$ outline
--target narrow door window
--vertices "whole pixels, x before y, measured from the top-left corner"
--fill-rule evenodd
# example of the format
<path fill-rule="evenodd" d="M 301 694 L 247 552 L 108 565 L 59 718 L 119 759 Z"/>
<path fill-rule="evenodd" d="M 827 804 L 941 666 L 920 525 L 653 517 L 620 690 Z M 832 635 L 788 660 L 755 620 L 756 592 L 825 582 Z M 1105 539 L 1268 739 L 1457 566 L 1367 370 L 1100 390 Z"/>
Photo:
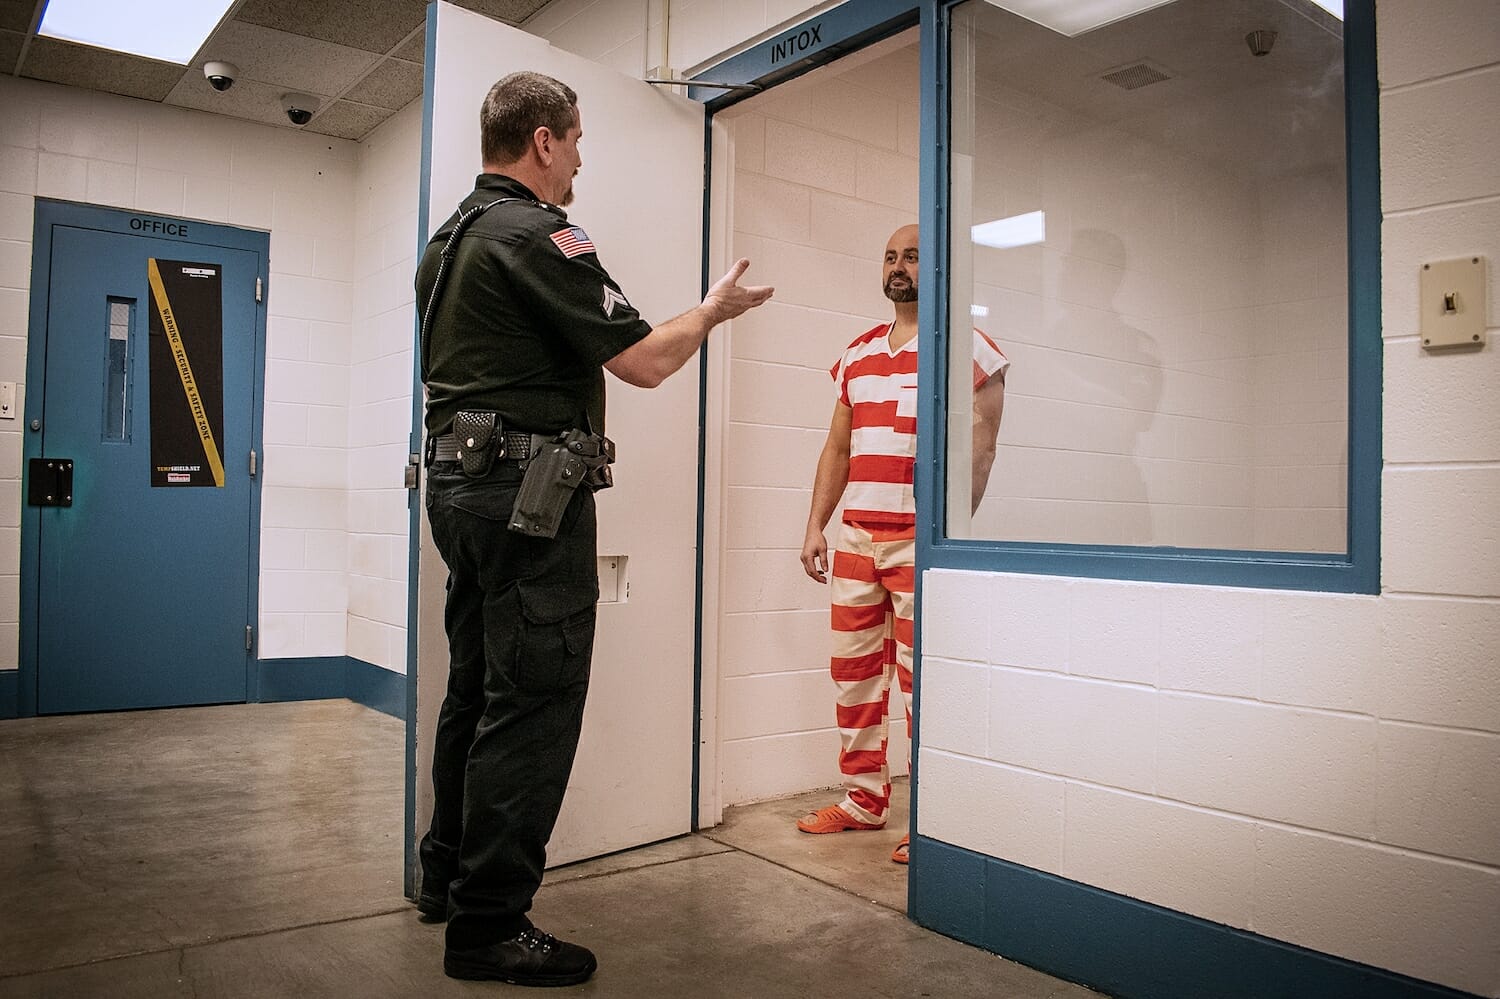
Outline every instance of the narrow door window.
<path fill-rule="evenodd" d="M 128 443 L 130 439 L 130 423 L 132 387 L 130 376 L 131 349 L 135 312 L 135 300 L 111 297 L 107 301 L 107 338 L 106 342 L 102 441 L 107 442 Z"/>

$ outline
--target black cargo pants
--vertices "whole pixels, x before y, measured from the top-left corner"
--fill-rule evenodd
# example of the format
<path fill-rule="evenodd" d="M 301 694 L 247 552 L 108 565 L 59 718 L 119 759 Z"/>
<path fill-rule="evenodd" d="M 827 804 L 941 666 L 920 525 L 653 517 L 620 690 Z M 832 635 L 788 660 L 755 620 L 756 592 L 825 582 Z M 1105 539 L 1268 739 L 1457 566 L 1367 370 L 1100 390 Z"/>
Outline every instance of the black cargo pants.
<path fill-rule="evenodd" d="M 450 677 L 436 728 L 433 770 L 435 805 L 431 826 L 420 845 L 424 895 L 449 898 L 447 945 L 462 950 L 514 936 L 531 925 L 526 915 L 542 878 L 546 845 L 559 812 L 578 743 L 589 676 L 598 592 L 594 495 L 585 487 L 574 493 L 555 540 L 523 536 L 506 528 L 523 473 L 514 461 L 501 460 L 485 478 L 468 479 L 455 462 L 436 462 L 428 469 L 426 507 L 435 543 L 449 570 L 445 622 L 450 649 Z"/>

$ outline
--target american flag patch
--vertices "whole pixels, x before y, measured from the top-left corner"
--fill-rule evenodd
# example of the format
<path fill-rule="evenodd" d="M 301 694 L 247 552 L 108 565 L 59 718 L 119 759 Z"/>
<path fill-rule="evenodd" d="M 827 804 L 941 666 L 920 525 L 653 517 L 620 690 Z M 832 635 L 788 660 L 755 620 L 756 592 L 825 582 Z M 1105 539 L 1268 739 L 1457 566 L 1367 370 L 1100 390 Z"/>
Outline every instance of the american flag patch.
<path fill-rule="evenodd" d="M 565 257 L 571 258 L 583 254 L 596 252 L 596 248 L 582 228 L 578 227 L 571 227 L 552 234 L 550 238 L 559 249 Z"/>

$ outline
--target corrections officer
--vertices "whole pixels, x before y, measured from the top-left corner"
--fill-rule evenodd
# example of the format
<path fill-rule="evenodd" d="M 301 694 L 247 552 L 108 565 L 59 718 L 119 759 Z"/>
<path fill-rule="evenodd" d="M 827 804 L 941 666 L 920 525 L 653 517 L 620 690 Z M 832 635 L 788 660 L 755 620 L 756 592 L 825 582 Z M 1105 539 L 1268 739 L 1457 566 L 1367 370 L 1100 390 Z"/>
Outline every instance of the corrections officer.
<path fill-rule="evenodd" d="M 472 192 L 427 244 L 416 275 L 429 441 L 426 504 L 434 540 L 449 570 L 445 623 L 451 655 L 449 682 L 435 733 L 433 821 L 419 848 L 424 878 L 418 908 L 427 920 L 447 919 L 444 971 L 455 978 L 500 980 L 523 985 L 566 985 L 586 980 L 597 966 L 592 952 L 534 928 L 527 917 L 574 758 L 587 691 L 598 595 L 594 496 L 588 486 L 572 491 L 553 539 L 508 530 L 528 459 L 559 432 L 604 433 L 604 368 L 631 385 L 654 388 L 696 354 L 713 327 L 767 301 L 773 289 L 737 285 L 749 262 L 741 258 L 695 308 L 654 328 L 643 320 L 602 265 L 586 232 L 567 220 L 582 131 L 576 93 L 560 81 L 533 72 L 516 72 L 496 82 L 483 103 L 480 118 L 483 170 Z"/>

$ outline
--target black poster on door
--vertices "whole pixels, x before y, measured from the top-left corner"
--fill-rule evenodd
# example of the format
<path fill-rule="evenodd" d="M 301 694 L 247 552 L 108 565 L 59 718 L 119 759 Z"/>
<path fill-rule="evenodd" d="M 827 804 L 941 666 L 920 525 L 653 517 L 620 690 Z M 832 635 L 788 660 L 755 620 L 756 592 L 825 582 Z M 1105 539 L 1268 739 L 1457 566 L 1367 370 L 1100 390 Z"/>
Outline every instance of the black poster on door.
<path fill-rule="evenodd" d="M 151 485 L 155 487 L 210 486 L 223 487 L 225 478 L 219 445 L 223 435 L 222 274 L 218 264 L 151 259 L 147 261 L 150 292 L 149 323 L 150 431 Z"/>

